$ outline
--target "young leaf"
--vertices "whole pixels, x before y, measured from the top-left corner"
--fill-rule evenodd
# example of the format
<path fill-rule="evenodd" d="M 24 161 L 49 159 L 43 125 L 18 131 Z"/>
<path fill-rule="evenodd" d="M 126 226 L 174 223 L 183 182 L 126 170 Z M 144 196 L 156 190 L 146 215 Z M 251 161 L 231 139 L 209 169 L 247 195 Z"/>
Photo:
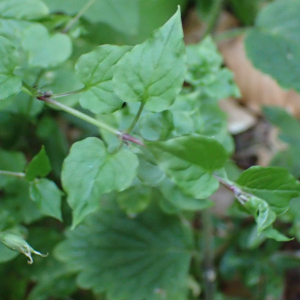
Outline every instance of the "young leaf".
<path fill-rule="evenodd" d="M 267 238 L 271 238 L 279 242 L 284 242 L 292 240 L 292 238 L 290 238 L 284 235 L 275 229 L 270 226 L 268 228 L 263 231 L 263 233 Z"/>
<path fill-rule="evenodd" d="M 300 23 L 300 2 L 297 0 L 288 0 L 284 1 L 276 1 L 266 6 L 259 14 L 254 29 L 249 30 L 245 42 L 246 50 L 248 55 L 255 67 L 270 75 L 277 80 L 279 84 L 285 88 L 291 88 L 300 91 L 299 70 L 296 66 L 300 65 L 300 35 L 299 31 Z"/>
<path fill-rule="evenodd" d="M 255 197 L 251 197 L 244 205 L 244 206 L 254 217 L 257 224 L 257 229 L 258 233 L 260 233 L 268 227 L 276 220 L 276 216 L 275 212 L 271 209 L 267 202 L 259 198 Z"/>
<path fill-rule="evenodd" d="M 85 91 L 81 93 L 80 104 L 85 108 L 90 110 L 95 113 L 110 113 L 122 107 L 123 101 L 115 94 L 112 79 L 116 63 L 121 59 L 123 55 L 131 49 L 130 45 L 121 47 L 112 45 L 104 45 L 98 47 L 90 53 L 85 54 L 80 57 L 75 67 L 78 76 L 85 85 Z"/>
<path fill-rule="evenodd" d="M 0 100 L 4 99 L 14 94 L 18 93 L 21 89 L 22 81 L 20 77 L 14 75 L 14 70 L 18 63 L 18 55 L 15 49 L 11 43 L 4 37 L 0 36 L 0 58 L 1 56 L 0 65 Z"/>
<path fill-rule="evenodd" d="M 122 212 L 115 207 L 110 208 L 105 206 L 95 215 L 87 219 L 85 223 L 73 231 L 69 231 L 67 240 L 59 244 L 55 251 L 56 256 L 61 260 L 67 263 L 70 267 L 80 271 L 78 278 L 79 285 L 84 288 L 92 288 L 95 293 L 107 292 L 108 298 L 116 300 L 126 299 L 143 300 L 163 299 L 168 300 L 177 299 L 173 296 L 185 290 L 189 266 L 193 245 L 190 228 L 183 224 L 178 217 L 165 215 L 156 209 L 147 210 L 135 218 L 129 218 Z"/>
<path fill-rule="evenodd" d="M 72 43 L 70 39 L 67 35 L 59 33 L 50 36 L 47 30 L 43 25 L 39 24 L 34 24 L 24 30 L 22 43 L 22 47 L 28 52 L 28 62 L 30 66 L 35 67 L 40 67 L 44 68 L 56 66 L 68 59 L 71 54 L 72 50 Z"/>
<path fill-rule="evenodd" d="M 30 183 L 30 196 L 32 200 L 36 202 L 38 208 L 44 215 L 53 217 L 61 221 L 62 221 L 61 210 L 61 201 L 62 193 L 57 187 L 54 182 L 44 178 L 42 179 L 36 180 Z"/>
<path fill-rule="evenodd" d="M 146 108 L 154 112 L 159 112 L 165 110 L 173 103 L 176 96 L 181 90 L 185 75 L 186 68 L 185 63 L 186 58 L 180 14 L 179 8 L 174 16 L 162 27 L 153 33 L 148 40 L 141 44 L 136 46 L 123 57 L 116 66 L 115 73 L 113 79 L 115 90 L 122 100 L 126 102 L 134 102 L 141 101 L 146 103 Z"/>
<path fill-rule="evenodd" d="M 266 201 L 270 206 L 275 213 L 282 213 L 287 210 L 290 200 L 299 196 L 300 194 L 300 185 L 298 181 L 285 169 L 277 167 L 266 167 L 254 166 L 243 172 L 236 182 L 242 189 L 244 191 L 248 193 L 256 196 Z"/>
<path fill-rule="evenodd" d="M 127 149 L 122 149 L 118 152 L 114 154 L 108 153 L 102 141 L 96 138 L 88 138 L 72 145 L 70 153 L 64 162 L 62 173 L 62 182 L 64 189 L 68 195 L 67 201 L 73 210 L 73 228 L 81 222 L 89 214 L 97 209 L 101 195 L 113 191 L 121 191 L 129 187 L 137 172 L 138 163 L 138 159 L 136 155 Z"/>
<path fill-rule="evenodd" d="M 48 175 L 48 174 L 51 170 L 51 165 L 45 149 L 43 145 L 42 148 L 39 153 L 35 156 L 33 158 L 26 168 L 26 179 L 30 181 L 34 180 L 37 177 L 44 177 Z"/>
<path fill-rule="evenodd" d="M 212 175 L 213 171 L 222 168 L 227 159 L 227 155 L 223 147 L 217 142 L 214 139 L 202 136 L 191 136 L 187 137 L 180 137 L 161 142 L 147 142 L 146 144 L 153 153 L 157 160 L 159 165 L 174 182 L 180 187 L 183 192 L 192 197 L 198 199 L 204 199 L 211 195 L 218 187 L 218 182 Z"/>
<path fill-rule="evenodd" d="M 9 18 L 23 20 L 32 20 L 39 19 L 46 16 L 49 12 L 48 8 L 42 1 L 38 0 L 6 0 L 0 2 L 0 18 Z"/>

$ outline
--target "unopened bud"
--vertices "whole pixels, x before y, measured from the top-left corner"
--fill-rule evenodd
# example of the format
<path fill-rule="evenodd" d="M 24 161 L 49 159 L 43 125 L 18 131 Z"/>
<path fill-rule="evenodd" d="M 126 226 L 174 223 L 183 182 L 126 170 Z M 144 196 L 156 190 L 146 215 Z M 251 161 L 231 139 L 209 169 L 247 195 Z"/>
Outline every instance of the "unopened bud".
<path fill-rule="evenodd" d="M 48 254 L 45 255 L 35 250 L 22 238 L 16 235 L 8 233 L 2 233 L 0 237 L 1 237 L 1 241 L 4 245 L 13 250 L 22 253 L 29 258 L 28 264 L 32 264 L 33 260 L 31 254 L 35 254 L 44 257 L 48 256 Z"/>

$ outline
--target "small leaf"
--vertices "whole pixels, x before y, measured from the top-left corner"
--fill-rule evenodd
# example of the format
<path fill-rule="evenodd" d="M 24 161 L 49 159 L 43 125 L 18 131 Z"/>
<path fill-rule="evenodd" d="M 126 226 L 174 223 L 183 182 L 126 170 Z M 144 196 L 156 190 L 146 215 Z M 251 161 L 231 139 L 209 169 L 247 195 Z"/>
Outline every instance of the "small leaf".
<path fill-rule="evenodd" d="M 85 85 L 85 91 L 81 93 L 80 102 L 83 107 L 90 110 L 95 113 L 110 113 L 122 107 L 123 101 L 115 94 L 112 79 L 116 63 L 121 59 L 123 55 L 131 49 L 130 45 L 121 47 L 112 45 L 104 45 L 98 47 L 90 53 L 85 54 L 80 57 L 75 67 L 77 75 Z"/>
<path fill-rule="evenodd" d="M 79 270 L 78 284 L 85 289 L 90 288 L 97 294 L 107 292 L 107 299 L 121 300 L 125 299 L 144 300 L 164 299 L 169 300 L 178 299 L 173 295 L 180 294 L 186 290 L 186 283 L 193 246 L 193 240 L 190 228 L 183 224 L 177 216 L 168 216 L 155 209 L 149 209 L 135 218 L 128 218 L 125 214 L 115 207 L 104 206 L 97 214 L 90 217 L 81 225 L 73 231 L 69 231 L 67 240 L 59 244 L 55 251 L 56 256 L 61 260 L 67 263 L 69 267 Z"/>
<path fill-rule="evenodd" d="M 289 89 L 294 89 L 300 92 L 299 71 L 297 67 L 300 63 L 300 33 L 299 35 L 300 20 L 299 16 L 300 12 L 300 2 L 297 0 L 287 0 L 283 1 L 275 1 L 264 7 L 260 12 L 257 18 L 256 23 L 254 28 L 248 31 L 245 43 L 247 54 L 255 67 L 275 78 L 282 87 Z"/>
<path fill-rule="evenodd" d="M 53 217 L 61 221 L 62 221 L 61 210 L 61 201 L 62 193 L 57 187 L 54 182 L 47 179 L 39 179 L 41 180 L 36 180 L 30 184 L 30 196 L 32 200 L 36 202 L 38 208 L 44 215 Z"/>
<path fill-rule="evenodd" d="M 146 116 L 141 117 L 139 121 L 139 129 L 141 136 L 145 139 L 150 141 L 163 140 L 167 138 L 170 133 L 173 129 L 173 121 L 172 114 L 168 111 L 162 111 L 164 112 L 156 113 L 148 113 L 144 115 Z"/>
<path fill-rule="evenodd" d="M 201 210 L 206 209 L 213 206 L 214 204 L 211 200 L 205 199 L 196 199 L 189 197 L 182 193 L 178 187 L 167 178 L 166 178 L 161 182 L 160 187 L 160 189 L 165 198 L 161 200 L 161 205 L 165 207 L 163 204 L 163 201 L 168 201 L 170 205 L 175 207 L 174 211 L 177 213 L 182 210 L 191 211 Z"/>
<path fill-rule="evenodd" d="M 290 238 L 284 235 L 275 229 L 271 226 L 269 227 L 263 231 L 263 233 L 267 238 L 271 238 L 279 242 L 284 242 L 289 241 L 294 239 L 292 238 Z"/>
<path fill-rule="evenodd" d="M 192 197 L 198 199 L 204 199 L 211 195 L 218 187 L 218 182 L 212 175 L 213 171 L 221 168 L 227 160 L 227 155 L 223 147 L 213 139 L 202 136 L 190 136 L 188 137 L 179 137 L 163 142 L 147 142 L 146 144 L 153 153 L 161 169 L 165 171 L 168 176 L 180 187 L 183 192 Z"/>
<path fill-rule="evenodd" d="M 1 1 L 0 4 L 0 18 L 10 18 L 22 20 L 32 20 L 39 19 L 46 16 L 49 12 L 48 8 L 42 1 L 38 0 L 7 0 L 5 1 Z"/>
<path fill-rule="evenodd" d="M 244 191 L 248 193 L 256 196 L 266 201 L 274 211 L 276 214 L 281 213 L 287 210 L 290 200 L 299 196 L 300 194 L 300 185 L 298 181 L 285 169 L 277 167 L 271 167 L 263 168 L 265 167 L 254 166 L 243 172 L 239 178 L 236 182 L 242 189 Z"/>
<path fill-rule="evenodd" d="M 271 209 L 267 202 L 263 200 L 256 197 L 251 197 L 244 205 L 244 206 L 254 217 L 257 224 L 257 232 L 260 233 L 266 229 L 268 227 L 276 220 L 276 216 L 275 212 Z"/>
<path fill-rule="evenodd" d="M 164 110 L 171 106 L 182 87 L 185 75 L 186 68 L 185 63 L 186 58 L 183 40 L 183 34 L 180 15 L 180 10 L 178 9 L 174 16 L 162 27 L 156 31 L 142 44 L 136 46 L 123 57 L 117 65 L 113 79 L 116 92 L 124 102 L 134 102 L 141 101 L 146 103 L 145 107 L 149 110 L 155 112 L 159 112 Z"/>
<path fill-rule="evenodd" d="M 51 170 L 51 165 L 45 149 L 43 145 L 42 148 L 39 153 L 35 156 L 33 158 L 26 168 L 26 179 L 30 181 L 34 180 L 37 177 L 44 177 L 48 175 L 48 174 Z"/>
<path fill-rule="evenodd" d="M 43 25 L 39 24 L 34 24 L 24 30 L 22 44 L 23 48 L 28 52 L 28 63 L 33 67 L 40 67 L 44 68 L 56 66 L 68 59 L 72 52 L 72 43 L 70 39 L 67 35 L 59 33 L 50 36 L 47 30 Z"/>
<path fill-rule="evenodd" d="M 4 99 L 21 91 L 22 81 L 20 77 L 14 75 L 14 70 L 18 63 L 18 55 L 15 49 L 11 43 L 4 37 L 0 36 L 0 58 L 1 56 L 0 65 L 0 100 Z"/>
<path fill-rule="evenodd" d="M 70 153 L 64 161 L 62 175 L 62 183 L 64 188 L 68 195 L 67 201 L 73 210 L 73 228 L 81 222 L 89 214 L 95 211 L 99 204 L 101 195 L 113 191 L 121 191 L 129 187 L 137 173 L 138 162 L 137 155 L 126 149 L 122 149 L 118 152 L 114 154 L 108 153 L 102 141 L 96 138 L 88 138 L 72 145 Z"/>

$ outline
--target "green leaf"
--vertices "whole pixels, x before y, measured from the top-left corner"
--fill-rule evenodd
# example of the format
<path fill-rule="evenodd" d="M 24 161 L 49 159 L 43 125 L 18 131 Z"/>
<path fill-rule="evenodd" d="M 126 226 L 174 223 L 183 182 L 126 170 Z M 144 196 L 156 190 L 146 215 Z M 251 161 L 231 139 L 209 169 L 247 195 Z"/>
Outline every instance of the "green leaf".
<path fill-rule="evenodd" d="M 23 35 L 22 46 L 24 50 L 28 52 L 28 62 L 30 66 L 35 67 L 40 67 L 44 68 L 56 66 L 68 59 L 72 52 L 72 44 L 71 39 L 67 35 L 59 33 L 50 36 L 47 30 L 43 25 L 39 24 L 34 24 L 24 30 Z"/>
<path fill-rule="evenodd" d="M 106 23 L 117 29 L 119 31 L 126 33 L 132 34 L 136 34 L 138 26 L 139 16 L 139 0 L 128 0 L 125 2 L 122 0 L 113 0 L 105 1 L 101 0 L 97 0 L 88 10 L 84 12 L 83 16 L 93 23 L 97 23 L 99 22 Z M 82 10 L 87 3 L 87 0 L 72 0 L 72 6 L 68 0 L 43 0 L 49 7 L 52 11 L 57 12 L 57 11 L 64 12 L 70 15 L 75 15 Z"/>
<path fill-rule="evenodd" d="M 24 170 L 26 163 L 26 159 L 23 153 L 14 151 L 7 151 L 0 148 L 0 170 L 5 171 L 17 172 L 21 172 Z M 4 187 L 8 184 L 16 179 L 16 178 L 11 176 L 3 175 L 0 174 L 0 188 Z"/>
<path fill-rule="evenodd" d="M 54 182 L 44 178 L 42 179 L 33 181 L 30 185 L 30 196 L 32 200 L 36 202 L 38 208 L 44 215 L 53 217 L 61 221 L 62 221 L 61 210 L 61 201 L 62 193 L 57 187 Z"/>
<path fill-rule="evenodd" d="M 44 177 L 48 175 L 48 174 L 51 170 L 51 165 L 45 149 L 43 145 L 42 148 L 39 153 L 35 156 L 33 158 L 26 168 L 26 179 L 30 181 L 34 180 L 37 177 Z"/>
<path fill-rule="evenodd" d="M 186 283 L 193 245 L 190 228 L 183 224 L 177 216 L 168 216 L 155 209 L 147 210 L 135 218 L 129 218 L 115 207 L 105 207 L 73 231 L 69 231 L 67 240 L 58 245 L 55 251 L 56 256 L 61 260 L 67 262 L 69 266 L 80 271 L 78 278 L 79 285 L 85 289 L 90 288 L 96 293 L 107 292 L 107 298 L 117 300 L 125 299 L 140 300 L 152 300 L 157 299 L 174 300 L 176 294 L 180 294 L 186 289 Z"/>
<path fill-rule="evenodd" d="M 188 137 L 179 137 L 163 142 L 147 142 L 146 144 L 153 153 L 161 169 L 165 171 L 168 176 L 180 187 L 183 192 L 192 197 L 198 199 L 204 199 L 211 195 L 218 187 L 218 181 L 212 176 L 212 172 L 222 167 L 227 159 L 227 155 L 223 147 L 213 139 L 202 136 L 190 136 Z"/>
<path fill-rule="evenodd" d="M 300 195 L 300 185 L 298 181 L 285 169 L 277 167 L 266 167 L 254 166 L 243 172 L 236 182 L 242 189 L 244 191 L 248 193 L 256 196 L 266 201 L 270 206 L 274 212 L 278 213 L 282 213 L 287 210 L 290 200 Z"/>
<path fill-rule="evenodd" d="M 117 194 L 116 198 L 119 205 L 125 212 L 131 216 L 133 216 L 143 211 L 148 207 L 151 202 L 152 193 L 151 192 L 151 188 L 143 185 L 141 184 L 135 184 L 137 185 L 133 186 L 126 190 Z"/>
<path fill-rule="evenodd" d="M 113 191 L 121 191 L 129 187 L 137 173 L 138 162 L 137 155 L 126 149 L 122 149 L 118 152 L 114 154 L 108 153 L 102 141 L 96 138 L 88 138 L 84 140 L 76 143 L 71 148 L 70 153 L 64 162 L 62 173 L 62 182 L 64 189 L 68 195 L 67 200 L 73 211 L 73 228 L 81 222 L 89 214 L 95 211 L 99 204 L 101 195 Z"/>
<path fill-rule="evenodd" d="M 0 100 L 4 99 L 14 94 L 18 93 L 21 89 L 22 81 L 20 77 L 14 75 L 14 70 L 18 63 L 18 55 L 15 49 L 11 43 L 4 37 L 0 36 L 0 58 L 1 56 L 0 65 Z"/>
<path fill-rule="evenodd" d="M 284 235 L 275 229 L 270 226 L 268 228 L 263 231 L 263 233 L 267 238 L 271 238 L 279 242 L 284 242 L 292 240 L 294 238 L 290 238 Z"/>
<path fill-rule="evenodd" d="M 85 91 L 81 93 L 80 104 L 85 108 L 90 110 L 95 113 L 110 113 L 122 107 L 123 101 L 115 94 L 112 79 L 116 64 L 123 56 L 127 52 L 132 48 L 129 46 L 122 46 L 122 47 L 110 45 L 104 45 L 98 47 L 90 53 L 85 54 L 80 57 L 75 67 L 77 75 L 85 85 Z"/>
<path fill-rule="evenodd" d="M 42 216 L 35 203 L 30 199 L 29 192 L 30 185 L 29 182 L 23 179 L 16 178 L 15 180 L 10 182 L 6 187 L 5 185 L 4 191 L 5 197 L 1 198 L 0 209 L 2 211 L 9 211 L 11 216 L 17 221 L 15 222 L 29 224 L 41 218 Z"/>
<path fill-rule="evenodd" d="M 186 75 L 186 81 L 198 89 L 201 93 L 202 97 L 208 97 L 211 103 L 211 99 L 218 100 L 230 97 L 239 97 L 240 95 L 239 90 L 234 81 L 232 72 L 225 68 L 222 68 L 223 59 L 211 37 L 206 37 L 204 40 L 197 44 L 187 46 L 187 55 L 188 71 Z"/>
<path fill-rule="evenodd" d="M 276 1 L 266 6 L 259 14 L 254 29 L 249 30 L 245 42 L 247 54 L 255 67 L 275 78 L 282 87 L 287 88 L 291 88 L 300 91 L 299 70 L 296 66 L 300 65 L 300 35 L 299 31 L 300 23 L 300 2 L 297 0 L 288 0 L 284 1 Z"/>
<path fill-rule="evenodd" d="M 268 227 L 276 220 L 276 216 L 275 212 L 271 209 L 267 202 L 259 198 L 255 197 L 251 197 L 244 205 L 244 206 L 254 217 L 257 224 L 257 232 L 260 233 Z"/>
<path fill-rule="evenodd" d="M 19 253 L 15 251 L 11 250 L 8 248 L 2 243 L 0 243 L 0 263 L 4 263 L 9 261 L 13 259 L 17 256 L 19 255 Z"/>
<path fill-rule="evenodd" d="M 284 141 L 292 145 L 296 146 L 300 148 L 300 142 L 299 138 L 300 124 L 298 120 L 285 110 L 283 108 L 275 107 L 268 106 L 263 108 L 263 112 L 267 119 L 269 121 L 280 129 L 280 133 L 279 137 Z"/>
<path fill-rule="evenodd" d="M 255 18 L 259 10 L 259 6 L 263 0 L 230 0 L 230 3 L 233 8 L 235 15 L 244 25 L 251 26 L 253 25 Z"/>
<path fill-rule="evenodd" d="M 7 0 L 5 1 L 1 1 L 0 4 L 0 18 L 10 18 L 24 20 L 34 20 L 39 19 L 46 16 L 49 12 L 48 8 L 42 1 L 38 0 Z"/>
<path fill-rule="evenodd" d="M 113 79 L 115 90 L 122 100 L 126 102 L 134 102 L 141 101 L 146 103 L 145 106 L 149 111 L 158 112 L 165 110 L 173 103 L 176 96 L 181 90 L 185 75 L 186 68 L 185 63 L 186 58 L 180 14 L 179 8 L 175 15 L 162 27 L 153 33 L 148 40 L 141 44 L 136 46 L 123 57 L 116 66 L 115 73 Z"/>
<path fill-rule="evenodd" d="M 166 178 L 161 182 L 160 187 L 160 189 L 165 198 L 166 199 L 162 199 L 161 204 L 164 208 L 163 200 L 169 202 L 169 206 L 174 206 L 175 208 L 176 213 L 177 213 L 182 210 L 191 211 L 206 209 L 213 206 L 214 204 L 211 200 L 205 199 L 196 199 L 189 197 L 182 193 L 178 187 L 167 178 Z"/>
<path fill-rule="evenodd" d="M 145 150 L 143 153 L 144 155 L 139 155 L 139 164 L 138 173 L 137 175 L 140 180 L 147 185 L 152 186 L 156 186 L 165 178 L 165 174 L 154 162 L 154 160 L 147 152 L 145 156 Z"/>
<path fill-rule="evenodd" d="M 156 113 L 148 113 L 144 116 L 140 118 L 139 123 L 139 129 L 140 133 L 144 139 L 151 141 L 162 140 L 166 139 L 169 135 L 173 128 L 173 121 L 172 114 L 168 111 L 162 111 L 164 112 Z"/>

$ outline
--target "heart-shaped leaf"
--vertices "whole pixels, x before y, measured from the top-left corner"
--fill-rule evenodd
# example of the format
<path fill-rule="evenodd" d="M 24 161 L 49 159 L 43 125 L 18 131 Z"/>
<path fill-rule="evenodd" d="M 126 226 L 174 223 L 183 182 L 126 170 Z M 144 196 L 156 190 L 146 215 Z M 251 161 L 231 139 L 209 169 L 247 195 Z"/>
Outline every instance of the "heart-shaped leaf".
<path fill-rule="evenodd" d="M 159 112 L 168 108 L 174 101 L 176 96 L 180 91 L 182 87 L 185 75 L 186 67 L 185 63 L 186 59 L 182 27 L 181 23 L 180 10 L 178 9 L 174 16 L 162 27 L 153 33 L 148 40 L 141 44 L 136 46 L 123 57 L 117 65 L 113 79 L 116 92 L 124 102 L 134 102 L 141 101 L 146 103 L 146 108 L 154 112 Z"/>
<path fill-rule="evenodd" d="M 108 153 L 103 142 L 96 138 L 88 138 L 72 145 L 70 153 L 64 161 L 62 173 L 62 182 L 64 189 L 68 195 L 67 201 L 73 210 L 73 228 L 81 222 L 87 215 L 96 210 L 99 204 L 101 195 L 113 191 L 121 191 L 129 187 L 137 173 L 138 159 L 136 155 L 127 149 L 122 149 L 118 152 L 114 154 Z"/>
<path fill-rule="evenodd" d="M 130 45 L 121 47 L 110 45 L 104 45 L 97 48 L 91 52 L 83 55 L 80 57 L 76 65 L 76 71 L 78 76 L 85 85 L 85 90 L 80 97 L 80 104 L 85 108 L 90 110 L 95 113 L 110 113 L 122 107 L 123 101 L 115 94 L 113 86 L 112 79 L 116 63 L 120 60 L 123 55 L 131 49 Z"/>
<path fill-rule="evenodd" d="M 35 24 L 30 26 L 24 30 L 22 44 L 23 48 L 28 52 L 28 62 L 31 66 L 36 67 L 40 67 L 44 68 L 56 66 L 68 59 L 71 54 L 72 50 L 72 43 L 70 39 L 67 35 L 59 33 L 50 36 L 47 30 L 43 25 L 39 24 Z"/>
<path fill-rule="evenodd" d="M 193 245 L 190 228 L 183 224 L 177 216 L 170 216 L 163 214 L 157 209 L 149 209 L 135 218 L 129 218 L 116 207 L 110 207 L 106 205 L 96 214 L 87 219 L 85 223 L 73 231 L 69 231 L 67 240 L 58 245 L 55 251 L 57 257 L 68 264 L 72 268 L 79 270 L 78 283 L 82 288 L 92 288 L 95 293 L 107 292 L 108 299 L 121 300 L 125 299 L 138 300 L 152 300 L 157 299 L 174 300 L 177 293 L 183 297 L 177 299 L 186 299 L 181 293 L 185 290 L 189 266 Z"/>

